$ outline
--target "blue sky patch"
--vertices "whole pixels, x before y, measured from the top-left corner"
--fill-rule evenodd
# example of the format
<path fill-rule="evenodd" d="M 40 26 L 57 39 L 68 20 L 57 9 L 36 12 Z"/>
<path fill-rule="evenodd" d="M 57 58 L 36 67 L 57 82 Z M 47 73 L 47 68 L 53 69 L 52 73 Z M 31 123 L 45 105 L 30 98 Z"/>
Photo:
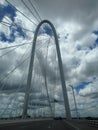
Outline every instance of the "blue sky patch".
<path fill-rule="evenodd" d="M 0 5 L 0 23 L 4 17 L 5 16 L 9 17 L 13 22 L 14 20 L 15 15 L 16 17 L 16 11 L 13 7 L 12 9 L 12 6 L 8 5 L 4 6 L 6 5 Z"/>
<path fill-rule="evenodd" d="M 94 44 L 95 44 L 96 47 L 98 44 L 98 30 L 92 32 L 96 35 L 97 35 L 97 39 L 96 39 Z"/>
<path fill-rule="evenodd" d="M 93 46 L 89 46 L 89 49 L 92 50 L 98 46 L 98 38 L 97 38 L 94 43 Z"/>
<path fill-rule="evenodd" d="M 94 34 L 97 35 L 98 35 L 98 30 L 93 31 Z"/>
<path fill-rule="evenodd" d="M 49 35 L 49 36 L 53 36 L 53 32 L 51 28 L 49 27 L 51 26 L 45 25 L 44 27 L 45 33 Z"/>
<path fill-rule="evenodd" d="M 12 26 L 10 26 L 10 33 L 8 38 L 3 32 L 0 32 L 0 40 L 4 42 L 8 42 L 7 41 L 11 43 L 15 41 L 16 36 L 15 35 L 16 32 L 18 32 L 18 35 L 24 38 L 26 37 L 26 35 L 23 31 L 21 27 L 19 26 L 16 28 Z"/>
<path fill-rule="evenodd" d="M 98 37 L 95 42 L 96 42 L 97 46 L 98 44 Z"/>
<path fill-rule="evenodd" d="M 18 27 L 13 27 L 12 23 L 10 27 L 9 26 L 10 32 L 10 33 L 8 37 L 6 36 L 7 35 L 2 32 L 0 32 L 0 40 L 4 42 L 8 42 L 6 41 L 10 42 L 14 42 L 16 37 L 15 34 L 17 32 L 19 36 L 23 37 L 24 39 L 26 35 L 22 29 L 23 28 L 19 25 L 16 26 Z M 4 6 L 6 5 L 0 5 L 0 21 L 2 21 L 5 16 L 9 17 L 14 23 L 14 18 L 16 15 L 16 11 L 12 6 L 8 5 Z"/>
<path fill-rule="evenodd" d="M 78 92 L 82 89 L 83 89 L 88 85 L 92 83 L 93 82 L 82 82 L 74 88 L 76 89 L 75 90 Z"/>
<path fill-rule="evenodd" d="M 93 31 L 93 34 L 97 35 L 97 37 L 95 41 L 92 45 L 86 47 L 89 48 L 91 50 L 92 50 L 98 46 L 98 31 Z M 83 49 L 85 48 L 83 48 L 79 45 L 77 45 L 76 49 L 79 51 Z"/>
<path fill-rule="evenodd" d="M 46 34 L 50 36 L 53 36 L 53 32 L 51 28 L 48 24 L 45 24 L 41 27 L 43 28 L 40 28 L 38 35 L 42 34 Z"/>
<path fill-rule="evenodd" d="M 4 33 L 2 32 L 0 32 L 0 41 L 6 42 L 8 40 Z"/>

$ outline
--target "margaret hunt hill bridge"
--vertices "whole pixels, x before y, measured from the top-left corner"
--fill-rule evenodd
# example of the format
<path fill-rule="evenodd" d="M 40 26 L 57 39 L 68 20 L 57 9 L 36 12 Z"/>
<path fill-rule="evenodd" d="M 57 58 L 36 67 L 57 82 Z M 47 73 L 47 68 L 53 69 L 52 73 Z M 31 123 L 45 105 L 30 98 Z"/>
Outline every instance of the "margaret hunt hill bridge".
<path fill-rule="evenodd" d="M 29 0 L 30 5 L 33 9 L 33 12 L 28 6 L 25 1 L 21 0 L 24 5 L 30 12 L 37 21 L 39 23 L 37 24 L 18 9 L 10 2 L 6 0 L 6 2 L 9 6 L 22 15 L 33 24 L 36 26 L 35 30 L 30 30 L 23 27 L 22 26 L 22 30 L 28 32 L 32 33 L 32 38 L 30 42 L 28 39 L 28 43 L 24 42 L 24 43 L 10 45 L 10 44 L 0 47 L 0 63 L 2 62 L 6 63 L 5 61 L 9 59 L 8 63 L 8 67 L 0 78 L 0 91 L 2 102 L 0 109 L 0 129 L 15 129 L 19 130 L 24 129 L 47 129 L 60 129 L 64 130 L 79 129 L 83 127 L 83 130 L 88 129 L 87 122 L 83 120 L 83 122 L 77 118 L 77 120 L 72 120 L 70 108 L 67 91 L 66 87 L 65 78 L 66 73 L 63 67 L 58 37 L 56 30 L 53 24 L 48 20 L 42 20 L 37 10 L 33 4 L 33 2 Z M 10 24 L 7 17 L 5 17 L 6 21 L 1 21 L 2 25 L 7 27 L 11 26 L 17 28 L 19 28 L 18 24 L 13 21 Z M 35 11 L 36 15 L 33 15 Z M 58 118 L 59 120 L 53 120 Z"/>

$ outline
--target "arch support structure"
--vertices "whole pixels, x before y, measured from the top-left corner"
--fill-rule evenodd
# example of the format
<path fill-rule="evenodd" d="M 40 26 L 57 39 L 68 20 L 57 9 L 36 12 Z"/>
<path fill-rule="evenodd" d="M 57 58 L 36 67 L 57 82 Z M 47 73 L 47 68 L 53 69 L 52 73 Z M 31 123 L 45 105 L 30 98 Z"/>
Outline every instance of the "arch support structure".
<path fill-rule="evenodd" d="M 69 119 L 71 119 L 70 109 L 69 104 L 67 92 L 65 81 L 65 78 L 63 68 L 61 56 L 59 45 L 57 34 L 55 28 L 51 22 L 47 20 L 44 20 L 40 22 L 35 31 L 33 42 L 32 46 L 31 55 L 29 67 L 29 69 L 27 81 L 27 85 L 26 89 L 25 98 L 23 110 L 23 117 L 26 117 L 27 115 L 28 102 L 29 98 L 30 89 L 32 76 L 33 67 L 34 59 L 35 51 L 36 43 L 38 32 L 42 24 L 46 23 L 49 24 L 52 29 L 54 35 L 56 47 L 58 59 L 60 74 L 62 89 L 63 90 L 64 102 L 66 114 L 66 118 Z"/>

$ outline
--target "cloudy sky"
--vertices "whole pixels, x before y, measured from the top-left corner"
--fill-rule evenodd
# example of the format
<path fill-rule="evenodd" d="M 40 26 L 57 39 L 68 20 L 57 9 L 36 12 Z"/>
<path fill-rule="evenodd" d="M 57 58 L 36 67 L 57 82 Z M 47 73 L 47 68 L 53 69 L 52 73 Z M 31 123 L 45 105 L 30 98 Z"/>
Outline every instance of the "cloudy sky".
<path fill-rule="evenodd" d="M 52 0 L 31 0 L 38 12 L 42 20 L 47 19 L 51 21 L 54 25 L 56 29 L 59 41 L 64 69 L 64 73 L 65 75 L 69 101 L 72 116 L 75 116 L 75 112 L 72 91 L 70 86 L 71 84 L 74 88 L 78 111 L 80 116 L 98 116 L 98 54 L 98 13 L 97 15 L 98 9 L 98 1 L 96 0 Z M 11 48 L 10 50 L 6 49 L 1 49 L 0 52 L 0 96 L 2 100 L 0 100 L 0 104 L 1 115 L 5 113 L 1 108 L 13 108 L 15 105 L 21 109 L 23 105 L 24 95 L 24 91 L 26 84 L 27 73 L 30 53 L 31 46 L 32 45 L 28 44 L 15 49 Z M 4 0 L 0 0 L 0 48 L 32 42 L 34 33 L 36 27 L 40 21 L 39 17 L 36 13 L 34 9 L 28 1 L 29 0 L 23 0 L 30 9 L 29 11 L 21 0 L 8 0 L 12 4 L 25 15 L 23 15 Z M 35 101 L 39 103 L 39 100 L 35 97 L 41 98 L 46 96 L 46 92 L 43 88 L 42 96 L 38 90 L 44 87 L 39 87 L 40 83 L 37 82 L 39 77 L 39 80 L 43 85 L 45 73 L 44 73 L 47 69 L 48 84 L 49 88 L 49 94 L 52 101 L 54 95 L 56 100 L 63 100 L 62 96 L 62 90 L 61 88 L 57 62 L 54 52 L 56 53 L 55 47 L 51 45 L 48 49 L 48 54 L 47 54 L 47 45 L 43 44 L 50 43 L 54 44 L 52 35 L 51 30 L 47 24 L 39 31 L 38 42 L 38 51 L 40 47 L 41 49 L 36 54 L 36 58 L 35 62 L 34 71 L 35 74 L 32 79 L 35 78 L 36 86 L 33 82 L 33 85 L 37 89 L 33 88 L 35 93 L 31 94 L 30 98 L 35 99 Z M 64 107 L 61 102 L 55 105 L 56 114 L 60 115 L 64 115 Z M 12 74 L 5 79 L 2 78 L 8 75 L 7 74 L 25 60 L 26 60 L 25 64 L 16 69 Z M 45 67 L 46 63 L 45 58 L 48 55 L 48 61 L 47 67 Z M 52 92 L 55 83 L 56 86 L 54 90 L 55 95 Z M 17 83 L 23 82 L 22 87 L 23 88 Z M 18 95 L 18 99 L 14 98 Z M 6 112 L 11 114 L 10 111 Z M 18 26 L 12 26 L 16 24 Z M 47 101 L 46 103 L 43 105 L 47 105 Z M 26 15 L 29 19 L 25 17 Z M 32 14 L 33 11 L 34 17 Z M 10 53 L 7 51 L 11 51 Z M 13 94 L 11 93 L 16 92 Z"/>

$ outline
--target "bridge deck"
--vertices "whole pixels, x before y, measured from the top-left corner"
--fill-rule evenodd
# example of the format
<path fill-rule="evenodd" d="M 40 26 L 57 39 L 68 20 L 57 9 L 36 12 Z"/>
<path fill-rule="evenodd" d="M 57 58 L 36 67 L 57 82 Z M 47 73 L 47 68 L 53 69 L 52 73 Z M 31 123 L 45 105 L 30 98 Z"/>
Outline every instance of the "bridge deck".
<path fill-rule="evenodd" d="M 98 128 L 93 128 L 95 127 L 88 126 L 88 122 L 85 120 L 70 120 L 72 121 L 64 120 L 58 120 L 48 119 L 46 120 L 23 120 L 19 121 L 21 120 L 13 121 L 0 121 L 0 130 L 49 130 L 47 129 L 54 130 L 98 130 Z"/>

